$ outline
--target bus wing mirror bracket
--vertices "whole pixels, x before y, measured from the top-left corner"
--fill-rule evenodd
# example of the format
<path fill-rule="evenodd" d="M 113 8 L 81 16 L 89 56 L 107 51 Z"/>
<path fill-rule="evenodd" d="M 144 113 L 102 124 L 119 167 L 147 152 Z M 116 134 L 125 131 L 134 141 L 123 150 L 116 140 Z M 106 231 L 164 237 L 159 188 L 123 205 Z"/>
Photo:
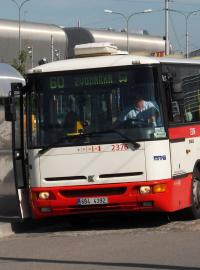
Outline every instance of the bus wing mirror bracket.
<path fill-rule="evenodd" d="M 23 87 L 22 83 L 11 83 L 11 92 L 13 93 L 19 91 L 17 92 L 22 92 L 23 91 Z"/>
<path fill-rule="evenodd" d="M 4 103 L 5 117 L 5 121 L 12 121 L 14 120 L 15 122 L 16 117 L 14 107 L 13 101 L 14 102 L 13 98 L 10 96 L 11 97 L 7 97 L 4 99 Z"/>
<path fill-rule="evenodd" d="M 18 91 L 18 92 L 23 91 L 23 85 L 20 83 L 11 83 L 11 91 L 10 96 L 5 98 L 4 101 L 5 118 L 5 121 L 15 121 L 16 119 L 15 102 L 14 93 Z"/>

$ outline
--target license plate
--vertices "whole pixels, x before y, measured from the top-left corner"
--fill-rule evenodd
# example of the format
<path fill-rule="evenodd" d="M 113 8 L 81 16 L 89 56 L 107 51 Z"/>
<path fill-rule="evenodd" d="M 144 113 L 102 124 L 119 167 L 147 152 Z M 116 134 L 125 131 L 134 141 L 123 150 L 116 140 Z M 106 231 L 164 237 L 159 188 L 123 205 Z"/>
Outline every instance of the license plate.
<path fill-rule="evenodd" d="M 78 205 L 99 205 L 108 204 L 108 198 L 106 197 L 98 197 L 94 198 L 79 198 L 78 201 Z"/>

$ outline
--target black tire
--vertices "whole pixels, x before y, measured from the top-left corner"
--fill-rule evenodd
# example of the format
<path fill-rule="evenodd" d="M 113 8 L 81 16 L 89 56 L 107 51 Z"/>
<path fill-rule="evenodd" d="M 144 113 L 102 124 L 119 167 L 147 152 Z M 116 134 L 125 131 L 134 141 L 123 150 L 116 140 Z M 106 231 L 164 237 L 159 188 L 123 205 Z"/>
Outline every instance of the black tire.
<path fill-rule="evenodd" d="M 199 219 L 200 217 L 200 179 L 193 175 L 192 186 L 191 195 L 191 199 L 192 203 L 190 208 L 186 209 L 185 213 L 187 218 L 194 219 Z"/>

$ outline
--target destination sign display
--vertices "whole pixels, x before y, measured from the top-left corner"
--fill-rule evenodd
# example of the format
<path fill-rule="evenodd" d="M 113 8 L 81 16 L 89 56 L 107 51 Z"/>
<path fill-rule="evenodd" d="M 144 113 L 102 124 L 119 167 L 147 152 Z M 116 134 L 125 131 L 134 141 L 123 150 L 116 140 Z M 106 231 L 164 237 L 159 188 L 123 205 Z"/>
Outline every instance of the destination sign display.
<path fill-rule="evenodd" d="M 104 85 L 113 84 L 113 78 L 111 74 L 98 74 L 100 75 L 87 76 L 83 76 L 75 77 L 75 87 L 86 86 Z"/>
<path fill-rule="evenodd" d="M 97 86 L 105 86 L 115 84 L 124 84 L 128 83 L 130 71 L 119 71 L 115 72 L 101 72 L 89 74 L 85 74 L 75 75 L 77 74 L 72 75 L 54 76 L 48 77 L 48 85 L 50 89 L 55 90 L 63 89 L 71 87 L 74 88 L 88 87 Z"/>

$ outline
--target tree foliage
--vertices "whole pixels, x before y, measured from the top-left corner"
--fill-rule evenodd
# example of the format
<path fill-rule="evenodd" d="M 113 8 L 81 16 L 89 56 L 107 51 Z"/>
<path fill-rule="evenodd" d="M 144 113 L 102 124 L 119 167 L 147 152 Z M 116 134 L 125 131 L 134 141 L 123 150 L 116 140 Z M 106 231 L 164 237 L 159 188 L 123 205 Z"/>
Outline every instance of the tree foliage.
<path fill-rule="evenodd" d="M 26 71 L 26 65 L 28 53 L 26 52 L 28 51 L 22 50 L 17 59 L 14 59 L 13 62 L 12 66 L 21 73 L 23 77 L 25 77 Z"/>

